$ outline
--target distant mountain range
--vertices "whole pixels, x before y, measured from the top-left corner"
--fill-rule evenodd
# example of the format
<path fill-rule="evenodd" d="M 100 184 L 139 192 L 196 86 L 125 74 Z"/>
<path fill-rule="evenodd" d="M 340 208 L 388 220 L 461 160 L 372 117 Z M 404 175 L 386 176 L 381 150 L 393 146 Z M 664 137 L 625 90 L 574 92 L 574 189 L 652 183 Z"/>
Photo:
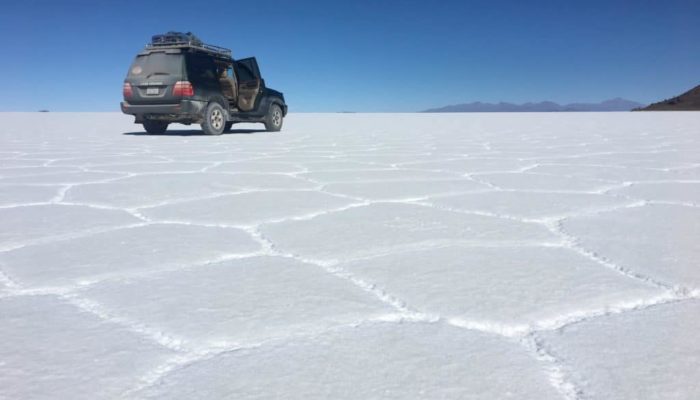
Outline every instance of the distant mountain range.
<path fill-rule="evenodd" d="M 678 96 L 658 102 L 642 108 L 635 109 L 635 111 L 700 111 L 700 84 L 692 89 Z"/>
<path fill-rule="evenodd" d="M 534 103 L 530 102 L 522 104 L 516 104 L 504 102 L 496 103 L 489 103 L 477 102 L 462 104 L 445 106 L 445 107 L 429 109 L 421 112 L 432 113 L 477 112 L 574 112 L 597 111 L 630 111 L 637 108 L 644 107 L 644 105 L 640 103 L 620 98 L 616 98 L 597 103 L 574 103 L 562 105 L 551 101 L 546 101 Z"/>

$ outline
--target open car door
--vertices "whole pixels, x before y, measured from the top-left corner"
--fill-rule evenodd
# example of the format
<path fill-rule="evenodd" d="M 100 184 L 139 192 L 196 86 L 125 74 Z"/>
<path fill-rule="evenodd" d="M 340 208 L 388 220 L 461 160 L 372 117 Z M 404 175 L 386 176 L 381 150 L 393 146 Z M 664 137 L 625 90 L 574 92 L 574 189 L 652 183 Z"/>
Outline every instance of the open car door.
<path fill-rule="evenodd" d="M 255 58 L 253 57 L 235 61 L 235 68 L 238 79 L 238 100 L 237 104 L 240 111 L 250 111 L 254 109 L 257 97 L 261 90 L 262 82 L 258 65 Z"/>

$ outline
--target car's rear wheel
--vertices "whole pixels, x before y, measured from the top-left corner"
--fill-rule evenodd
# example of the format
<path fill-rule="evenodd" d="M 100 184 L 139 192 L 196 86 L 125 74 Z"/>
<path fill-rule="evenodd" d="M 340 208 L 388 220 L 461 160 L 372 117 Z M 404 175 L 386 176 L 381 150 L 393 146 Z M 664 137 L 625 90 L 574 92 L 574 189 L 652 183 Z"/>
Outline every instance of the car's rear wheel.
<path fill-rule="evenodd" d="M 164 133 L 167 129 L 169 123 L 165 121 L 151 120 L 144 120 L 143 126 L 147 133 L 152 134 L 160 134 Z"/>
<path fill-rule="evenodd" d="M 267 131 L 272 131 L 276 132 L 281 130 L 283 122 L 283 114 L 282 110 L 280 106 L 276 104 L 272 104 L 269 109 L 264 121 L 265 127 Z"/>
<path fill-rule="evenodd" d="M 206 110 L 204 122 L 201 125 L 202 129 L 206 134 L 211 135 L 220 135 L 224 132 L 226 125 L 226 114 L 224 110 L 220 104 L 216 103 L 210 103 Z"/>

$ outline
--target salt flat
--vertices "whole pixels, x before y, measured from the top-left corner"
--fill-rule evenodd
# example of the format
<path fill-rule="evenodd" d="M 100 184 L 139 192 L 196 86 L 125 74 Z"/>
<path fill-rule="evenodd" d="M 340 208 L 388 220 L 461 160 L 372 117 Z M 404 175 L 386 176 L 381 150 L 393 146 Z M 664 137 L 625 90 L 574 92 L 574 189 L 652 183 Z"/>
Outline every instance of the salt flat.
<path fill-rule="evenodd" d="M 166 135 L 148 136 L 130 118 L 116 113 L 0 113 L 0 399 L 173 399 L 437 399 L 700 399 L 700 343 L 697 339 L 700 278 L 700 113 L 651 113 L 447 114 L 291 114 L 282 133 L 257 132 L 255 124 L 219 137 L 209 137 L 185 126 L 174 126 Z"/>

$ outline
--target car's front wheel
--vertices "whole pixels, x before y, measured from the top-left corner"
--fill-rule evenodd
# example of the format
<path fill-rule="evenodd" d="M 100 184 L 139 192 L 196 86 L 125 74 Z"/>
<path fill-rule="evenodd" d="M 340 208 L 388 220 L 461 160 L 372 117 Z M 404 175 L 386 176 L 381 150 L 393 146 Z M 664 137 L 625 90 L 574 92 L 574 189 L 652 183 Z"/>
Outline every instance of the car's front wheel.
<path fill-rule="evenodd" d="M 281 130 L 283 122 L 283 114 L 282 110 L 280 106 L 276 104 L 272 104 L 269 109 L 264 121 L 265 127 L 267 131 L 272 131 L 276 132 Z"/>
<path fill-rule="evenodd" d="M 152 134 L 161 134 L 166 131 L 169 124 L 168 122 L 155 120 L 144 120 L 143 126 L 147 133 Z"/>
<path fill-rule="evenodd" d="M 226 114 L 223 108 L 220 104 L 216 103 L 211 103 L 206 109 L 204 121 L 201 125 L 202 129 L 206 134 L 211 135 L 220 135 L 224 132 L 226 124 Z"/>

